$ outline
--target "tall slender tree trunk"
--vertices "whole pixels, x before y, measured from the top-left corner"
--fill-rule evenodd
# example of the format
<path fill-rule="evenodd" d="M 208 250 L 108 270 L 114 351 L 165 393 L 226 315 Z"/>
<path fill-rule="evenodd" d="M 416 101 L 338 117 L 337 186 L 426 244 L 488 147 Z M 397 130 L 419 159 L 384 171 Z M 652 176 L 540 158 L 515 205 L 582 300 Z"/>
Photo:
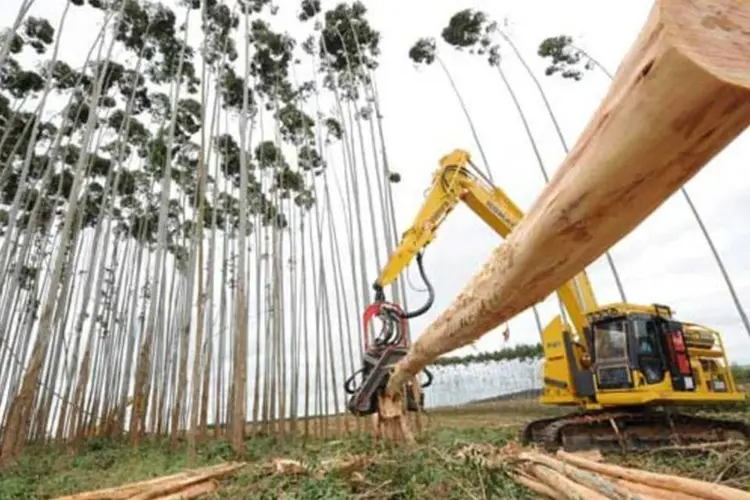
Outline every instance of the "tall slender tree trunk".
<path fill-rule="evenodd" d="M 500 34 L 508 43 L 532 80 L 540 94 L 546 109 L 551 119 L 566 154 L 568 153 L 569 149 L 562 133 L 561 129 L 550 104 L 539 80 L 528 65 L 525 59 L 521 54 L 512 40 L 503 30 L 497 30 Z M 608 250 L 605 254 L 607 261 L 612 273 L 622 302 L 627 302 L 627 300 L 623 285 L 610 251 Z M 545 182 L 548 182 L 547 177 L 545 171 Z"/>

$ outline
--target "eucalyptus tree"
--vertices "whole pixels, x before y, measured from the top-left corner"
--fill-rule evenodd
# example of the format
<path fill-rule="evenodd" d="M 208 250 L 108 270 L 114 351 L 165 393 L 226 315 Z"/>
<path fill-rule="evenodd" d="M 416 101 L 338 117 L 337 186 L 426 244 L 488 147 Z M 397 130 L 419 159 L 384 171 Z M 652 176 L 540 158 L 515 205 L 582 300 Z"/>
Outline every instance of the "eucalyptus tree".
<path fill-rule="evenodd" d="M 353 201 L 348 212 L 361 219 L 350 241 L 360 240 L 359 260 L 362 291 L 356 298 L 367 300 L 363 214 L 357 209 L 364 179 L 375 248 L 383 243 L 377 232 L 387 198 L 385 169 L 370 168 L 369 157 L 378 158 L 375 136 L 368 156 L 362 125 L 370 118 L 378 34 L 367 24 L 361 4 L 339 5 L 324 14 L 318 39 L 314 81 L 291 81 L 297 43 L 260 17 L 269 1 L 180 1 L 171 7 L 159 2 L 75 0 L 67 5 L 98 10 L 104 25 L 90 50 L 90 60 L 79 69 L 57 58 L 23 68 L 19 54 L 42 56 L 61 34 L 43 19 L 29 18 L 9 32 L 7 56 L 0 72 L 0 273 L 18 285 L 0 290 L 0 317 L 7 319 L 12 333 L 4 336 L 0 367 L 12 367 L 12 376 L 2 381 L 4 392 L 2 458 L 17 454 L 25 440 L 53 432 L 57 438 L 79 440 L 86 436 L 128 434 L 136 445 L 144 432 L 170 433 L 174 441 L 187 425 L 190 450 L 206 426 L 210 390 L 215 398 L 214 422 L 220 427 L 223 412 L 231 426 L 235 451 L 244 450 L 248 301 L 249 275 L 247 237 L 255 233 L 257 345 L 255 412 L 262 406 L 264 418 L 285 419 L 287 402 L 296 410 L 296 396 L 287 401 L 300 381 L 295 366 L 287 383 L 287 334 L 291 327 L 293 360 L 303 355 L 297 324 L 308 328 L 308 308 L 316 307 L 319 348 L 326 351 L 317 375 L 336 384 L 335 343 L 339 342 L 343 361 L 345 339 L 353 361 L 348 312 L 351 302 L 346 290 L 326 175 L 328 147 L 324 135 L 339 141 L 345 152 L 346 193 Z M 218 349 L 214 337 L 203 334 L 214 324 L 215 265 L 204 275 L 203 244 L 209 230 L 209 266 L 215 260 L 217 232 L 223 234 Z M 335 117 L 306 111 L 321 96 L 317 74 L 322 74 L 337 103 Z M 305 231 L 291 232 L 307 218 L 308 236 L 316 229 L 319 241 L 297 251 Z M 68 102 L 51 116 L 43 103 L 51 91 Z M 263 124 L 264 114 L 276 132 L 253 140 L 253 128 Z M 237 268 L 230 268 L 230 247 L 238 247 Z M 189 37 L 200 22 L 200 49 Z M 222 366 L 229 347 L 231 384 Z M 336 301 L 326 299 L 328 283 L 335 283 Z M 371 196 L 371 175 L 377 176 L 378 196 Z M 260 301 L 267 284 L 270 288 L 265 312 Z M 263 382 L 260 369 L 262 336 L 265 346 Z M 188 368 L 190 342 L 194 342 L 192 374 Z M 314 263 L 312 275 L 294 263 Z M 248 42 L 237 47 L 244 23 Z M 324 256 L 324 234 L 333 256 Z M 306 298 L 309 287 L 316 291 L 315 301 Z M 208 383 L 215 363 L 215 384 Z M 240 134 L 229 122 L 239 120 Z M 256 401 L 263 384 L 263 403 Z M 273 240 L 261 248 L 263 237 Z"/>
<path fill-rule="evenodd" d="M 77 312 L 62 314 L 65 293 L 49 300 L 60 285 L 69 282 L 71 245 L 58 246 L 59 277 L 48 287 L 46 309 L 57 310 L 51 322 L 60 326 L 68 323 L 59 318 L 75 319 L 79 333 L 90 315 L 99 316 L 111 308 L 113 290 L 103 287 L 107 260 L 111 258 L 108 242 L 110 232 L 101 230 L 114 222 L 118 233 L 136 238 L 139 244 L 153 245 L 159 242 L 158 227 L 164 220 L 164 241 L 175 258 L 185 253 L 176 237 L 176 229 L 184 225 L 179 203 L 160 204 L 167 214 L 162 218 L 156 214 L 160 207 L 151 190 L 157 176 L 165 179 L 167 167 L 181 191 L 194 197 L 196 154 L 199 148 L 189 140 L 200 128 L 201 104 L 190 98 L 172 100 L 158 87 L 171 84 L 179 72 L 189 94 L 194 93 L 198 82 L 191 60 L 193 50 L 179 39 L 175 13 L 158 3 L 120 2 L 117 12 L 104 11 L 107 27 L 114 35 L 108 46 L 99 44 L 100 60 L 77 71 L 63 61 L 54 58 L 38 73 L 21 67 L 14 57 L 28 47 L 41 54 L 54 37 L 47 21 L 32 18 L 26 21 L 29 28 L 16 35 L 1 75 L 0 111 L 3 117 L 0 168 L 4 263 L 15 257 L 18 270 L 37 275 L 23 263 L 24 254 L 17 255 L 18 241 L 32 242 L 34 237 L 59 240 L 61 226 L 53 224 L 56 219 L 72 237 L 81 233 L 76 227 L 96 229 L 90 258 L 99 262 L 85 280 L 84 296 L 95 289 L 93 307 L 85 300 L 78 300 Z M 22 105 L 29 96 L 36 97 L 46 88 L 71 96 L 67 107 L 59 113 L 57 124 L 39 120 L 40 112 L 27 112 Z M 106 56 L 116 42 L 138 56 L 135 69 L 128 68 Z M 90 368 L 78 365 L 78 333 L 69 366 L 84 381 Z M 26 299 L 5 287 L 2 309 L 6 318 L 9 304 Z M 138 116 L 148 111 L 162 123 L 155 135 Z M 46 366 L 48 380 L 57 369 L 41 356 L 38 366 Z M 16 398 L 10 404 L 13 420 L 23 409 Z M 97 386 L 103 384 L 103 368 L 97 368 Z M 64 403 L 60 428 L 65 425 L 67 407 Z M 37 336 L 37 345 L 43 348 L 46 334 Z M 74 387 L 69 374 L 65 392 Z M 81 396 L 90 390 L 82 387 L 76 392 Z M 89 398 L 88 407 L 101 404 Z M 36 375 L 32 372 L 25 379 L 30 383 Z M 140 343 L 144 349 L 150 348 L 149 342 Z M 133 164 L 143 164 L 144 169 L 133 168 Z M 90 329 L 87 344 L 94 339 Z M 103 232 L 104 243 L 96 243 Z M 105 344 L 96 343 L 98 353 Z M 32 229 L 39 223 L 40 233 Z"/>
<path fill-rule="evenodd" d="M 42 310 L 29 366 L 20 389 L 11 403 L 0 453 L 3 461 L 9 460 L 21 450 L 30 428 L 32 417 L 32 406 L 36 398 L 37 381 L 43 369 L 44 361 L 51 339 L 54 320 L 53 314 L 64 268 L 70 265 L 71 255 L 80 231 L 75 221 L 83 221 L 85 204 L 79 208 L 79 196 L 83 179 L 87 170 L 87 157 L 82 155 L 76 160 L 75 173 L 68 176 L 67 212 L 63 218 L 59 244 L 54 260 L 50 282 L 41 304 Z M 14 201 L 9 222 L 10 229 L 15 225 L 19 197 L 26 192 L 25 183 L 38 128 L 34 126 L 18 181 L 15 185 Z M 93 85 L 92 100 L 96 103 L 101 95 L 103 83 L 112 81 L 106 77 L 106 63 L 103 68 L 99 66 L 95 85 Z M 81 141 L 85 150 L 92 141 L 95 111 L 90 111 L 86 119 Z M 51 89 L 51 78 L 46 83 L 39 108 L 43 108 L 46 99 Z M 6 250 L 13 230 L 4 232 Z M 11 164 L 6 162 L 4 169 L 11 168 Z M 63 14 L 63 20 L 68 11 L 69 4 Z M 58 180 L 66 179 L 61 176 Z"/>
<path fill-rule="evenodd" d="M 417 40 L 413 46 L 409 50 L 408 56 L 414 63 L 428 66 L 437 61 L 441 66 L 451 82 L 454 92 L 459 100 L 463 111 L 468 121 L 475 141 L 485 164 L 489 178 L 492 179 L 491 171 L 489 167 L 489 163 L 484 153 L 477 133 L 467 108 L 445 65 L 440 58 L 437 52 L 437 43 L 435 39 L 430 37 L 424 37 Z M 539 334 L 541 334 L 542 330 L 542 323 L 536 305 L 532 309 Z M 450 40 L 459 35 L 449 34 L 445 30 L 443 36 Z M 474 26 L 471 23 L 469 27 Z M 536 147 L 534 143 L 535 151 Z"/>
<path fill-rule="evenodd" d="M 302 44 L 304 50 L 310 57 L 314 71 L 317 124 L 317 146 L 320 157 L 328 157 L 333 141 L 340 141 L 340 151 L 343 162 L 343 186 L 339 185 L 336 169 L 331 172 L 338 189 L 349 248 L 349 259 L 356 309 L 360 309 L 370 298 L 366 268 L 373 263 L 379 268 L 382 263 L 381 245 L 390 253 L 395 245 L 395 217 L 389 183 L 398 181 L 397 174 L 389 170 L 383 144 L 382 123 L 374 87 L 374 72 L 378 64 L 380 34 L 373 29 L 366 17 L 367 10 L 361 2 L 340 3 L 323 13 L 319 2 L 304 0 L 300 7 L 299 19 L 303 21 L 313 20 L 315 33 Z M 315 382 L 317 386 L 319 411 L 328 406 L 327 397 L 328 378 L 337 385 L 334 346 L 338 342 L 342 367 L 346 371 L 346 345 L 348 344 L 349 364 L 353 367 L 354 359 L 350 324 L 339 250 L 328 173 L 323 173 L 322 191 L 318 197 L 324 205 L 322 214 L 316 208 L 318 244 L 314 244 L 311 236 L 311 252 L 323 245 L 322 218 L 328 221 L 328 244 L 332 252 L 329 261 L 333 267 L 331 276 L 323 264 L 324 254 L 312 260 L 317 303 L 325 311 L 315 320 L 317 344 Z M 332 95 L 334 116 L 326 116 L 321 109 L 322 93 L 318 90 L 329 90 Z M 329 299 L 328 287 L 331 282 L 334 287 L 338 316 L 336 321 L 331 320 L 333 301 Z M 372 246 L 365 245 L 368 217 Z M 393 283 L 394 297 L 399 301 L 398 284 L 403 290 L 403 283 Z M 306 409 L 308 409 L 310 381 L 309 375 L 306 382 Z M 375 132 L 374 114 L 380 131 L 380 149 Z M 367 214 L 362 211 L 363 193 L 367 204 Z M 333 338 L 333 328 L 339 329 L 339 340 Z M 337 394 L 333 392 L 333 405 L 338 408 Z M 369 121 L 369 142 L 364 131 Z M 320 261 L 319 270 L 315 270 L 316 259 Z M 321 392 L 327 400 L 320 401 Z"/>
<path fill-rule="evenodd" d="M 256 164 L 253 168 L 259 170 L 261 189 L 269 193 L 269 198 L 263 197 L 256 209 L 260 223 L 263 227 L 265 248 L 263 259 L 266 282 L 264 288 L 266 296 L 265 324 L 266 328 L 264 389 L 263 410 L 263 420 L 267 426 L 273 419 L 272 414 L 279 399 L 276 390 L 278 379 L 284 376 L 276 358 L 283 334 L 283 318 L 285 306 L 279 296 L 279 289 L 283 280 L 281 261 L 282 241 L 282 232 L 288 225 L 287 216 L 274 204 L 279 202 L 279 189 L 283 190 L 296 179 L 281 149 L 280 138 L 276 137 L 276 141 L 266 139 L 262 111 L 278 113 L 280 100 L 292 91 L 287 76 L 295 41 L 286 34 L 275 32 L 268 23 L 260 19 L 256 19 L 245 27 L 249 41 L 253 44 L 254 54 L 246 59 L 246 78 L 252 77 L 255 81 L 254 98 L 258 103 L 261 140 L 254 148 L 252 157 Z M 244 243 L 241 238 L 239 275 L 241 280 L 246 280 L 244 257 Z M 233 423 L 237 428 L 232 440 L 238 440 L 239 426 L 244 427 L 244 420 Z M 242 155 L 242 171 L 247 171 L 248 156 Z M 260 323 L 261 310 L 259 306 L 256 314 Z M 261 271 L 261 260 L 258 260 L 257 273 Z M 244 137 L 240 145 L 241 150 L 245 150 Z M 255 381 L 257 392 L 259 383 L 257 377 Z M 242 348 L 247 353 L 246 341 Z M 258 323 L 258 336 L 262 330 Z M 255 293 L 262 293 L 259 287 Z M 245 395 L 244 384 L 241 393 Z M 245 103 L 250 94 L 246 93 Z M 258 366 L 255 374 L 259 374 Z"/>
<path fill-rule="evenodd" d="M 546 76 L 558 75 L 562 78 L 581 82 L 586 72 L 598 67 L 611 81 L 613 77 L 606 67 L 586 51 L 574 44 L 572 37 L 564 34 L 545 38 L 539 45 L 537 53 L 540 57 L 549 61 L 545 71 Z M 746 331 L 750 336 L 750 321 L 745 310 L 740 301 L 730 277 L 707 229 L 688 192 L 686 187 L 682 186 L 680 190 L 707 243 L 717 265 L 721 273 L 736 309 Z"/>
<path fill-rule="evenodd" d="M 348 6 L 342 3 L 337 5 L 333 10 L 323 13 L 323 20 L 317 18 L 316 22 L 322 32 L 315 40 L 310 42 L 308 51 L 314 54 L 318 65 L 315 69 L 315 74 L 322 76 L 321 87 L 332 92 L 334 100 L 335 118 L 327 123 L 335 127 L 340 134 L 341 157 L 343 162 L 344 186 L 342 205 L 344 209 L 349 247 L 349 257 L 356 309 L 360 311 L 369 300 L 369 289 L 367 277 L 365 234 L 358 179 L 356 171 L 356 156 L 352 131 L 345 123 L 346 116 L 341 92 L 349 92 L 349 97 L 355 99 L 356 84 L 350 74 L 346 72 L 349 53 L 355 49 L 345 44 L 338 29 L 338 24 L 345 21 Z M 326 277 L 321 254 L 318 278 L 322 281 L 315 285 L 321 294 L 327 294 Z M 326 325 L 316 320 L 317 328 L 326 329 Z M 320 384 L 327 384 L 327 374 L 323 375 Z M 330 338 L 322 336 L 323 344 L 330 343 Z M 324 366 L 332 366 L 332 359 L 327 363 L 323 361 Z M 328 303 L 322 302 L 319 307 L 325 307 Z M 318 232 L 319 243 L 323 235 Z M 316 342 L 318 350 L 321 342 Z M 347 88 L 342 88 L 341 83 L 345 84 Z M 315 336 L 320 337 L 319 329 Z M 323 353 L 324 360 L 328 353 Z M 320 367 L 316 372 L 319 377 Z"/>
<path fill-rule="evenodd" d="M 458 50 L 468 49 L 470 53 L 488 56 L 488 62 L 490 66 L 496 68 L 501 79 L 512 100 L 521 120 L 533 150 L 545 183 L 549 183 L 549 177 L 526 116 L 502 66 L 501 44 L 492 37 L 499 33 L 503 44 L 509 45 L 532 79 L 543 101 L 555 128 L 564 150 L 568 151 L 567 145 L 543 88 L 508 34 L 500 28 L 497 22 L 491 20 L 484 12 L 465 9 L 455 13 L 449 20 L 447 26 L 442 30 L 441 35 L 444 41 Z M 613 259 L 608 251 L 606 257 L 622 301 L 626 300 L 624 289 Z M 579 283 L 575 282 L 575 288 L 580 297 Z M 565 311 L 560 303 L 561 314 L 565 317 Z"/>
<path fill-rule="evenodd" d="M 315 26 L 323 31 L 318 43 L 323 53 L 328 52 L 328 47 L 335 49 L 339 45 L 348 49 L 355 48 L 354 54 L 345 55 L 347 78 L 349 83 L 360 81 L 364 100 L 363 106 L 357 109 L 354 115 L 360 140 L 360 150 L 365 150 L 362 141 L 362 120 L 370 123 L 370 141 L 381 207 L 389 215 L 382 217 L 386 251 L 390 254 L 398 243 L 397 239 L 399 235 L 396 227 L 395 210 L 392 201 L 391 183 L 398 183 L 400 179 L 399 173 L 390 170 L 386 148 L 383 123 L 375 78 L 379 48 L 379 33 L 371 28 L 364 17 L 368 10 L 359 2 L 353 3 L 351 7 L 340 4 L 326 16 L 325 27 L 319 18 L 320 10 L 320 2 L 311 0 L 303 0 L 299 17 L 302 22 L 317 15 Z M 394 300 L 402 303 L 407 309 L 407 299 L 403 280 L 398 280 L 391 285 Z M 376 264 L 380 266 L 380 258 L 376 252 Z M 379 164 L 382 159 L 382 171 Z M 369 170 L 365 165 L 365 173 Z M 370 193 L 368 188 L 368 202 Z M 375 132 L 376 124 L 378 133 Z"/>
<path fill-rule="evenodd" d="M 370 301 L 370 293 L 367 266 L 375 263 L 376 271 L 384 264 L 381 251 L 393 249 L 388 209 L 386 192 L 388 180 L 386 171 L 378 167 L 379 159 L 374 129 L 370 128 L 369 152 L 364 137 L 363 124 L 373 119 L 373 99 L 369 90 L 373 83 L 373 74 L 378 66 L 380 35 L 370 24 L 366 17 L 367 10 L 361 2 L 356 1 L 349 5 L 341 2 L 315 19 L 320 27 L 320 34 L 316 41 L 316 73 L 322 75 L 322 86 L 332 92 L 336 114 L 335 118 L 328 118 L 325 123 L 330 133 L 339 138 L 344 166 L 345 195 L 349 221 L 348 230 L 351 251 L 352 277 L 362 290 L 361 301 L 356 300 L 355 305 L 358 310 Z M 332 323 L 326 323 L 328 335 L 325 339 L 331 364 L 335 358 L 332 346 L 339 343 L 341 367 L 347 369 L 345 345 L 348 345 L 349 363 L 353 371 L 354 359 L 350 325 L 340 314 L 337 323 L 340 338 L 333 340 Z M 332 262 L 334 267 L 333 282 L 339 310 L 343 301 L 341 282 L 337 277 L 336 267 L 341 265 L 334 231 L 330 192 L 327 192 L 327 215 L 329 219 L 329 242 L 334 252 Z M 364 185 L 370 229 L 370 244 L 365 246 L 365 223 L 361 206 L 362 179 Z M 359 280 L 355 280 L 356 254 L 353 250 L 355 227 L 350 221 L 356 217 L 356 231 L 359 248 Z M 331 365 L 331 381 L 337 386 L 337 377 Z M 376 181 L 377 197 L 373 197 L 373 175 Z M 337 392 L 334 392 L 334 406 L 338 408 Z M 331 307 L 326 292 L 325 307 Z M 358 332 L 363 333 L 361 324 Z"/>
<path fill-rule="evenodd" d="M 328 403 L 328 368 L 335 382 L 335 366 L 332 348 L 333 311 L 325 297 L 330 293 L 328 286 L 332 281 L 336 290 L 337 327 L 340 333 L 342 368 L 346 370 L 344 346 L 348 342 L 351 364 L 353 360 L 350 334 L 343 339 L 345 332 L 352 332 L 349 320 L 350 302 L 338 293 L 344 277 L 338 240 L 335 236 L 335 221 L 331 214 L 330 176 L 336 177 L 336 171 L 326 169 L 333 144 L 344 139 L 344 128 L 339 119 L 323 112 L 322 102 L 325 98 L 326 79 L 329 75 L 320 56 L 322 47 L 320 34 L 312 34 L 302 44 L 302 49 L 309 58 L 313 79 L 299 87 L 307 86 L 307 96 L 301 94 L 301 100 L 314 95 L 312 106 L 314 115 L 314 137 L 309 135 L 297 156 L 306 166 L 313 191 L 312 195 L 316 201 L 310 223 L 300 228 L 301 258 L 303 264 L 301 290 L 311 290 L 302 296 L 302 321 L 304 325 L 304 349 L 307 353 L 305 364 L 304 411 L 305 418 L 304 438 L 310 435 L 309 419 L 314 391 L 315 395 L 314 410 L 323 415 L 327 413 Z M 319 32 L 323 27 L 319 2 L 302 1 L 299 19 L 303 21 L 315 18 L 314 31 Z M 354 302 L 358 304 L 356 264 L 353 248 L 354 238 L 351 225 L 347 225 L 351 261 L 352 285 L 354 289 Z M 345 221 L 351 223 L 351 208 L 340 195 Z M 314 323 L 315 350 L 313 366 L 309 324 Z M 328 426 L 319 418 L 313 431 L 325 434 Z M 351 165 L 342 145 L 345 174 L 349 171 Z M 314 303 L 314 321 L 306 311 Z M 326 224 L 328 228 L 328 259 L 326 255 Z M 339 101 L 334 93 L 334 107 L 340 110 Z M 311 284 L 307 279 L 308 265 L 311 270 Z M 334 392 L 334 405 L 338 407 L 337 397 Z M 330 262 L 331 268 L 327 273 L 326 261 Z"/>

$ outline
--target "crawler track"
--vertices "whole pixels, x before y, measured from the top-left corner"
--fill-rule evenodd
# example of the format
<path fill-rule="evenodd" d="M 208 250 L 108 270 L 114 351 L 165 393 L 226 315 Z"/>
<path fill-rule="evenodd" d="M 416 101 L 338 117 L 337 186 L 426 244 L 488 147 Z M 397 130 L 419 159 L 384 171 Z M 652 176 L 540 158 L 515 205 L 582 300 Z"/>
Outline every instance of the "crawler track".
<path fill-rule="evenodd" d="M 568 451 L 577 451 L 594 448 L 605 450 L 641 450 L 673 444 L 687 444 L 735 439 L 744 439 L 750 441 L 750 425 L 739 421 L 696 416 L 683 413 L 651 410 L 653 411 L 608 411 L 579 413 L 561 417 L 540 419 L 528 423 L 522 430 L 521 439 L 524 444 L 536 444 L 550 451 L 562 448 Z"/>

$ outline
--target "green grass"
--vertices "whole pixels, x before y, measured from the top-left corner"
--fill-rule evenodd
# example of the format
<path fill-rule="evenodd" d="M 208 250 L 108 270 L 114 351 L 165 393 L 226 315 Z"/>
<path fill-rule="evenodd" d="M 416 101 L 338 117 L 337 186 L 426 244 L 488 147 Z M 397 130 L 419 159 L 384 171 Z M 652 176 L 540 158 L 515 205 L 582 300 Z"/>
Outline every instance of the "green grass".
<path fill-rule="evenodd" d="M 289 498 L 303 499 L 373 498 L 396 498 L 411 499 L 436 497 L 448 499 L 471 498 L 530 498 L 527 493 L 501 471 L 491 471 L 453 462 L 453 451 L 465 443 L 482 442 L 501 445 L 516 437 L 516 429 L 509 427 L 440 428 L 422 437 L 414 450 L 399 446 L 377 450 L 368 437 L 363 435 L 328 441 L 310 441 L 304 448 L 299 441 L 282 444 L 271 438 L 254 438 L 246 440 L 247 460 L 251 465 L 223 485 L 217 498 L 250 499 L 276 499 L 282 489 Z M 177 472 L 185 468 L 185 451 L 183 446 L 171 454 L 167 444 L 149 443 L 136 450 L 123 443 L 95 440 L 73 456 L 64 450 L 30 449 L 20 462 L 3 471 L 0 477 L 0 499 L 43 499 L 83 491 L 114 486 Z M 313 465 L 324 459 L 362 453 L 375 454 L 380 452 L 384 458 L 376 460 L 364 470 L 362 479 L 357 481 L 340 474 L 332 474 L 320 479 L 307 476 L 272 475 L 262 466 L 269 463 L 272 456 L 302 460 Z M 232 450 L 226 441 L 216 441 L 199 447 L 197 465 L 209 465 L 232 459 Z"/>
<path fill-rule="evenodd" d="M 414 449 L 399 446 L 375 447 L 366 433 L 338 439 L 310 440 L 304 446 L 301 439 L 282 441 L 268 437 L 254 437 L 245 441 L 248 467 L 224 482 L 216 498 L 239 499 L 276 499 L 283 490 L 286 499 L 410 499 L 533 498 L 529 492 L 515 483 L 502 471 L 490 471 L 473 464 L 454 460 L 455 452 L 466 443 L 487 443 L 499 446 L 516 439 L 521 422 L 549 414 L 549 408 L 540 406 L 532 401 L 505 401 L 429 413 L 428 428 Z M 114 486 L 177 472 L 186 468 L 186 456 L 183 442 L 177 451 L 171 453 L 166 442 L 146 442 L 137 450 L 124 443 L 94 439 L 73 455 L 63 448 L 29 448 L 20 462 L 0 471 L 0 499 L 45 499 L 72 493 Z M 674 473 L 711 481 L 721 476 L 721 481 L 732 486 L 750 490 L 750 457 L 735 449 L 727 452 L 636 454 L 624 456 L 608 455 L 607 461 L 658 471 Z M 311 476 L 270 474 L 267 467 L 273 457 L 297 459 L 313 466 L 325 459 L 350 456 L 356 454 L 367 454 L 375 457 L 358 478 L 342 474 L 330 474 L 319 480 Z M 216 440 L 199 446 L 196 466 L 209 465 L 233 459 L 232 447 L 224 440 Z M 722 412 L 723 417 L 747 419 L 750 411 Z"/>
<path fill-rule="evenodd" d="M 732 364 L 731 369 L 735 383 L 740 384 L 750 384 L 750 365 L 744 365 Z"/>

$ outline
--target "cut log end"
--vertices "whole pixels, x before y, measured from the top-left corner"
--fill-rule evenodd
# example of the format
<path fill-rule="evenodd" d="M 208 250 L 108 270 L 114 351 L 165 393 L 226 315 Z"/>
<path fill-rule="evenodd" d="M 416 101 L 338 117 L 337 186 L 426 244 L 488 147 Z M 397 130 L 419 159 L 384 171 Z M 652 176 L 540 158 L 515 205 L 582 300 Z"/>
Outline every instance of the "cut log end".
<path fill-rule="evenodd" d="M 731 0 L 665 0 L 656 3 L 662 20 L 674 46 L 697 64 L 717 78 L 729 83 L 746 88 L 750 87 L 750 9 L 750 2 Z"/>

